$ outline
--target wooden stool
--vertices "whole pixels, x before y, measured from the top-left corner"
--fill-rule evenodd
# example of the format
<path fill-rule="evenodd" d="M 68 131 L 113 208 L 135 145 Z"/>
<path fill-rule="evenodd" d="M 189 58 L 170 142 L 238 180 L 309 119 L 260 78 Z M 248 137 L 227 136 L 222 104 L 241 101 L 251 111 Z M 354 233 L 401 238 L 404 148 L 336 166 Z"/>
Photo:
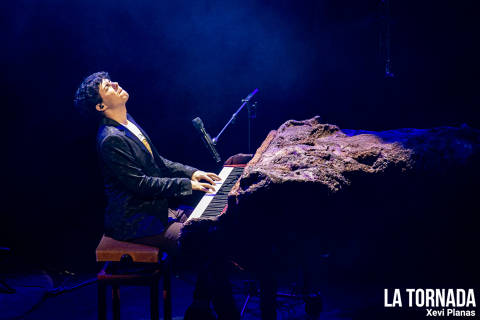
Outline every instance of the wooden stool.
<path fill-rule="evenodd" d="M 120 319 L 120 304 L 119 285 L 144 285 L 150 287 L 150 304 L 151 320 L 159 320 L 159 280 L 163 274 L 163 286 L 164 320 L 172 320 L 171 292 L 170 267 L 165 252 L 160 259 L 159 256 L 160 252 L 158 248 L 145 245 L 126 242 L 113 239 L 104 235 L 101 240 L 96 250 L 96 258 L 97 262 L 104 262 L 104 266 L 97 276 L 98 284 L 98 320 L 107 320 L 106 303 L 106 286 L 112 285 L 112 297 L 113 319 L 116 320 Z M 132 267 L 145 266 L 150 268 L 135 272 L 122 270 L 126 264 Z"/>

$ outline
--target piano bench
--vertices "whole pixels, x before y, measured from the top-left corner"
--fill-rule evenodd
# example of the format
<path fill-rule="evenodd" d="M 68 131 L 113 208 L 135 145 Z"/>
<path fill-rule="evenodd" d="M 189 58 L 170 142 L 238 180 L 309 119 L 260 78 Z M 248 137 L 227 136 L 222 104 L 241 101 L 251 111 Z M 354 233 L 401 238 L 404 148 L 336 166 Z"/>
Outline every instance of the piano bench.
<path fill-rule="evenodd" d="M 104 263 L 102 270 L 97 274 L 98 290 L 98 320 L 107 320 L 106 299 L 106 290 L 109 285 L 112 287 L 112 299 L 113 319 L 116 320 L 120 319 L 120 293 L 119 289 L 121 285 L 150 286 L 150 314 L 152 320 L 159 320 L 159 280 L 163 277 L 163 288 L 164 320 L 172 320 L 170 265 L 166 253 L 160 252 L 158 248 L 145 245 L 119 241 L 103 235 L 103 236 L 96 250 L 96 261 Z M 162 253 L 161 257 L 158 255 Z"/>

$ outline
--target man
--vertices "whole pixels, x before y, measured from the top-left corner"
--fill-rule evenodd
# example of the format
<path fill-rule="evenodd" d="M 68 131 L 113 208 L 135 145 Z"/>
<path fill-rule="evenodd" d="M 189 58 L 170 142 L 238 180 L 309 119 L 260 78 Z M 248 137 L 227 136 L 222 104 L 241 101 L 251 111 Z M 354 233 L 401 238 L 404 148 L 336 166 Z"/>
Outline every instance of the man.
<path fill-rule="evenodd" d="M 189 214 L 185 211 L 172 206 L 179 198 L 192 194 L 192 190 L 207 192 L 215 190 L 213 184 L 221 179 L 215 174 L 201 171 L 189 166 L 167 160 L 159 154 L 149 137 L 127 112 L 126 103 L 129 97 L 128 93 L 120 87 L 117 82 L 112 82 L 107 72 L 97 72 L 86 78 L 77 90 L 74 101 L 76 108 L 83 113 L 90 114 L 100 118 L 101 123 L 97 136 L 97 147 L 103 172 L 107 203 L 105 218 L 105 234 L 118 240 L 140 243 L 156 246 L 174 255 L 178 255 L 180 251 L 178 242 L 184 222 Z M 222 300 L 217 311 L 220 317 L 225 313 L 224 318 L 237 318 L 237 314 L 234 310 L 233 299 Z M 206 279 L 199 279 L 196 290 L 196 300 L 207 300 L 211 297 L 209 293 L 204 294 L 198 283 L 206 283 Z M 197 302 L 196 306 L 200 305 L 208 308 L 208 301 Z"/>

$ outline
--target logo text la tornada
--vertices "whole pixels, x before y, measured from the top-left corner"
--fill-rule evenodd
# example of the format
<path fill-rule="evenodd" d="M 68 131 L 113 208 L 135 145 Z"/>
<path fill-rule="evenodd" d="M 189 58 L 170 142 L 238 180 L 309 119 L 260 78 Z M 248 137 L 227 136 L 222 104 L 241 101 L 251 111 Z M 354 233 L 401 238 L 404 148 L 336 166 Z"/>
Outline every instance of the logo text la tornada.
<path fill-rule="evenodd" d="M 392 293 L 389 289 L 384 289 L 384 307 L 403 307 L 407 302 L 406 306 L 411 307 L 431 307 L 435 308 L 446 307 L 471 307 L 475 308 L 476 306 L 475 294 L 473 289 L 405 289 L 403 293 L 401 289 L 394 289 Z"/>

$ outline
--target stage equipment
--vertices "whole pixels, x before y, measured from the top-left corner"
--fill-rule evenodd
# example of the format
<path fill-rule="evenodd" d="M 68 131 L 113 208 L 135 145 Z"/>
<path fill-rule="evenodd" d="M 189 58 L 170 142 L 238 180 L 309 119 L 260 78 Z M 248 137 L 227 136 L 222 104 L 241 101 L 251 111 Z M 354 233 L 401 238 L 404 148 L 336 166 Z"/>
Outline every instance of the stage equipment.
<path fill-rule="evenodd" d="M 200 134 L 205 145 L 210 152 L 214 159 L 217 164 L 221 162 L 221 159 L 215 147 L 215 145 L 210 136 L 206 131 L 204 125 L 202 121 L 199 117 L 196 118 L 192 120 L 193 125 L 197 130 Z"/>
<path fill-rule="evenodd" d="M 390 0 L 382 0 L 380 3 L 381 16 L 382 24 L 382 28 L 380 36 L 380 47 L 381 53 L 384 58 L 385 70 L 384 74 L 385 78 L 394 78 L 395 76 L 392 71 L 391 64 L 392 64 L 391 57 L 391 36 L 390 27 L 391 23 L 390 6 Z"/>
<path fill-rule="evenodd" d="M 246 104 L 248 107 L 248 151 L 250 154 L 251 150 L 251 119 L 253 119 L 256 117 L 255 113 L 257 101 L 252 104 L 254 105 L 250 105 L 250 101 L 254 95 L 258 92 L 258 88 L 257 88 L 252 92 L 244 99 L 242 99 L 242 104 L 232 116 L 231 118 L 215 138 L 213 138 L 213 142 L 215 145 L 218 141 L 221 135 L 230 124 L 235 121 L 236 118 L 239 113 L 244 107 Z"/>
<path fill-rule="evenodd" d="M 248 152 L 251 153 L 251 120 L 256 118 L 256 106 L 257 102 L 250 104 L 252 97 L 258 92 L 257 88 L 252 92 L 244 99 L 242 99 L 242 104 L 233 115 L 217 136 L 212 139 L 205 129 L 202 120 L 198 117 L 192 120 L 193 125 L 202 136 L 202 140 L 207 148 L 210 152 L 214 159 L 217 164 L 221 163 L 221 159 L 215 147 L 221 135 L 230 124 L 234 122 L 237 116 L 242 109 L 247 105 L 248 113 Z"/>

